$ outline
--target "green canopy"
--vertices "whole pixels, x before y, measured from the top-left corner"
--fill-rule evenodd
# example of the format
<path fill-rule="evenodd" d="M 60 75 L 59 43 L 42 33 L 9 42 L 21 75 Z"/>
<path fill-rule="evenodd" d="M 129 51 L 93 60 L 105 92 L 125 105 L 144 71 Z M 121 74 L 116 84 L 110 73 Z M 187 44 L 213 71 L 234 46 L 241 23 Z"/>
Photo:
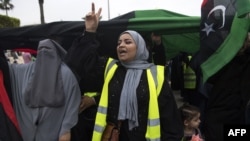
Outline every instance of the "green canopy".
<path fill-rule="evenodd" d="M 100 51 L 101 53 L 113 56 L 115 55 L 115 50 L 119 34 L 124 31 L 129 29 L 138 31 L 145 37 L 143 38 L 150 40 L 150 36 L 151 32 L 156 32 L 162 35 L 163 39 L 163 43 L 166 48 L 166 55 L 168 60 L 173 57 L 180 52 L 187 52 L 192 53 L 196 52 L 199 48 L 199 31 L 200 17 L 196 17 L 188 16 L 161 9 L 157 10 L 139 10 L 133 11 L 123 15 L 117 17 L 108 21 L 100 21 L 98 29 L 98 36 L 102 46 Z M 64 48 L 68 49 L 74 39 L 82 34 L 84 30 L 84 21 L 62 21 L 56 22 L 49 23 L 42 25 L 35 25 L 27 26 L 16 28 L 6 28 L 0 29 L 0 47 L 3 49 L 7 49 L 28 48 L 36 50 L 39 41 L 46 38 L 52 38 L 57 40 Z"/>
<path fill-rule="evenodd" d="M 163 43 L 166 48 L 166 53 L 167 59 L 170 59 L 180 52 L 195 53 L 199 49 L 200 43 L 199 35 L 200 17 L 192 17 L 169 11 L 160 9 L 158 10 L 140 10 L 128 13 L 120 17 L 115 18 L 114 20 L 125 19 L 129 19 L 127 29 L 135 30 L 142 33 L 147 38 L 149 38 L 152 31 L 156 32 L 162 35 Z"/>

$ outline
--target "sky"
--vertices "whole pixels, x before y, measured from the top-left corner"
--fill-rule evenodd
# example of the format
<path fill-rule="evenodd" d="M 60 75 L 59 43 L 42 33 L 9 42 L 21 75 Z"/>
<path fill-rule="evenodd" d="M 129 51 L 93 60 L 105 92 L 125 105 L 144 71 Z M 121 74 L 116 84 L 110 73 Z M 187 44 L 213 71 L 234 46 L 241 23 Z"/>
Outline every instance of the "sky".
<path fill-rule="evenodd" d="M 200 7 L 203 0 L 44 0 L 44 10 L 45 22 L 47 23 L 59 21 L 81 21 L 84 16 L 91 10 L 91 3 L 93 2 L 95 3 L 96 11 L 101 7 L 102 9 L 102 20 L 108 20 L 132 11 L 135 10 L 162 9 L 163 9 L 183 14 L 191 16 L 200 16 Z M 18 18 L 21 22 L 21 26 L 36 24 L 40 24 L 40 12 L 38 0 L 11 0 L 10 2 L 14 5 L 14 9 L 9 11 L 8 12 L 8 16 Z M 5 15 L 5 11 L 0 10 L 0 14 Z"/>

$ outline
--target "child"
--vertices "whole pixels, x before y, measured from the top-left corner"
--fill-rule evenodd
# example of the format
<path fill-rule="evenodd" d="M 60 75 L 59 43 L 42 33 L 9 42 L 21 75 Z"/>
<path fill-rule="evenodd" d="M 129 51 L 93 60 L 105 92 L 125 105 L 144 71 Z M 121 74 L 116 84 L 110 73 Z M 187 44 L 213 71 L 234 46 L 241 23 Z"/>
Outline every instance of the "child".
<path fill-rule="evenodd" d="M 184 103 L 179 109 L 181 114 L 182 119 L 184 127 L 184 136 L 182 140 L 183 141 L 204 141 L 204 139 L 202 139 L 201 133 L 199 129 L 200 122 L 200 110 L 196 107 L 192 105 Z"/>

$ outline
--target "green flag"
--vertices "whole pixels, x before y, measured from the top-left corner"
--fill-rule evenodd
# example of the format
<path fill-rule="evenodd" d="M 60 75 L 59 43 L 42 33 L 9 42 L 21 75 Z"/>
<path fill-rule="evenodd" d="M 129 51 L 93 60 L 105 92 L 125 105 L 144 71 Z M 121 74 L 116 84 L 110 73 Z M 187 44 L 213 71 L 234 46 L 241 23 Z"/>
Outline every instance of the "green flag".
<path fill-rule="evenodd" d="M 238 18 L 236 15 L 235 17 L 229 34 L 222 44 L 216 51 L 216 52 L 207 59 L 201 66 L 203 77 L 203 82 L 204 82 L 210 77 L 218 71 L 230 61 L 237 53 L 242 46 L 245 40 L 247 33 L 249 29 L 250 21 L 250 19 L 242 18 Z"/>
<path fill-rule="evenodd" d="M 236 4 L 236 6 L 239 18 L 240 17 L 246 17 L 247 14 L 249 19 L 250 5 L 250 0 L 238 0 Z"/>

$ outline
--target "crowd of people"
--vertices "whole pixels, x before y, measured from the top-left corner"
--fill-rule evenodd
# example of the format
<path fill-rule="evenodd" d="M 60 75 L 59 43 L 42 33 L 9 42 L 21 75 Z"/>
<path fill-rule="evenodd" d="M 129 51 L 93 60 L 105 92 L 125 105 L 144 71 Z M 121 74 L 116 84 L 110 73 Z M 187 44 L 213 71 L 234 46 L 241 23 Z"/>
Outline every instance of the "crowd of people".
<path fill-rule="evenodd" d="M 249 65 L 250 34 L 248 34 L 243 47 L 231 62 L 229 63 L 207 82 L 214 85 L 210 91 L 206 101 L 201 101 L 197 87 L 197 80 L 195 72 L 188 66 L 192 55 L 183 53 L 177 65 L 182 68 L 179 77 L 181 77 L 179 86 L 176 86 L 175 77 L 170 77 L 166 67 L 167 63 L 165 54 L 166 50 L 162 43 L 160 35 L 152 31 L 151 37 L 153 45 L 150 49 L 139 32 L 132 30 L 123 31 L 117 38 L 117 44 L 116 48 L 117 58 L 106 56 L 101 56 L 98 51 L 100 43 L 96 37 L 102 9 L 100 8 L 96 11 L 94 3 L 92 3 L 91 10 L 85 17 L 84 33 L 76 39 L 67 51 L 53 39 L 46 39 L 39 42 L 36 59 L 32 60 L 30 54 L 23 54 L 24 64 L 8 63 L 8 73 L 4 72 L 5 78 L 9 79 L 9 84 L 11 88 L 11 100 L 20 129 L 21 141 L 119 141 L 190 141 L 223 141 L 223 124 L 249 124 L 250 114 L 248 82 L 247 77 Z M 181 94 L 184 99 L 184 104 L 179 107 L 173 93 L 173 89 L 181 90 Z M 173 80 L 170 85 L 169 80 Z M 1 63 L 3 58 L 2 54 Z"/>
<path fill-rule="evenodd" d="M 8 50 L 4 50 L 4 54 L 8 62 L 12 64 L 12 63 L 19 64 L 23 64 L 28 63 L 35 60 L 36 56 L 36 55 L 31 53 L 27 51 L 22 51 Z"/>

